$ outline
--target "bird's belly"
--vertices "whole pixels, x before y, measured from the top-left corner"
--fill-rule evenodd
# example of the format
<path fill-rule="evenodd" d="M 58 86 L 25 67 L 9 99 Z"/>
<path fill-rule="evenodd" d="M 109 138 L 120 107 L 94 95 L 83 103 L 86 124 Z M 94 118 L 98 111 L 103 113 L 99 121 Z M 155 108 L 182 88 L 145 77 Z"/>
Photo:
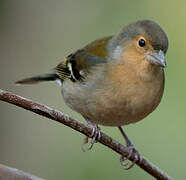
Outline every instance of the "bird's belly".
<path fill-rule="evenodd" d="M 144 99 L 140 96 L 136 96 L 130 99 L 124 98 L 123 101 L 121 97 L 121 99 L 117 101 L 112 99 L 107 99 L 105 103 L 100 103 L 95 109 L 94 114 L 95 115 L 91 114 L 91 120 L 97 123 L 97 124 L 101 124 L 107 126 L 119 126 L 126 125 L 132 123 L 138 122 L 144 118 L 149 114 L 157 107 L 159 103 L 161 98 L 160 97 L 152 98 L 147 97 Z"/>
<path fill-rule="evenodd" d="M 121 92 L 115 89 L 113 90 L 112 88 L 102 91 L 103 90 L 93 91 L 89 90 L 78 85 L 73 83 L 67 83 L 62 90 L 63 97 L 68 106 L 82 115 L 88 118 L 95 123 L 107 126 L 120 126 L 125 125 L 136 122 L 141 120 L 153 111 L 158 105 L 161 99 L 163 92 L 163 82 L 153 87 L 157 88 L 150 88 L 151 84 L 143 85 L 137 85 L 136 89 L 133 85 L 133 89 L 125 89 Z"/>

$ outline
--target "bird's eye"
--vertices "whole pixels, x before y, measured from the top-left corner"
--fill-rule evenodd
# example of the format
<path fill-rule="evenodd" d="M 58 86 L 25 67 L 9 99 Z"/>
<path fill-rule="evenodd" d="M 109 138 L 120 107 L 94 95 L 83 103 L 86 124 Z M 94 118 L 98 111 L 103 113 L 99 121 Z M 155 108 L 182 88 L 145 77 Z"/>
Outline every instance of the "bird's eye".
<path fill-rule="evenodd" d="M 139 39 L 138 43 L 140 47 L 144 47 L 146 44 L 145 40 L 143 39 Z"/>

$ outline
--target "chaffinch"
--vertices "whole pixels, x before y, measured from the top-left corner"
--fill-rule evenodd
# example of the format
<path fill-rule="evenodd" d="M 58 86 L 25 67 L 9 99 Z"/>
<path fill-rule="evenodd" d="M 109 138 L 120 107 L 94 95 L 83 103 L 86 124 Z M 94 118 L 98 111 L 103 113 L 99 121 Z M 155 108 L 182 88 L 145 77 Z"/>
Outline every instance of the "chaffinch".
<path fill-rule="evenodd" d="M 97 125 L 114 126 L 118 127 L 126 141 L 127 146 L 131 152 L 135 149 L 133 145 L 121 127 L 122 126 L 137 122 L 143 119 L 155 109 L 160 104 L 164 89 L 164 69 L 166 66 L 165 55 L 168 48 L 168 39 L 165 33 L 158 24 L 150 20 L 142 20 L 130 24 L 124 27 L 119 34 L 102 38 L 92 42 L 83 48 L 67 56 L 55 69 L 52 73 L 24 79 L 16 83 L 21 84 L 31 84 L 43 81 L 56 81 L 61 84 L 62 94 L 67 105 L 74 110 L 82 115 L 90 125 L 94 127 L 90 149 L 92 147 L 95 141 L 100 135 L 100 130 Z M 136 161 L 140 159 L 140 157 L 136 157 L 136 158 L 129 168 L 133 166 Z M 88 142 L 88 138 L 86 136 L 84 144 Z"/>

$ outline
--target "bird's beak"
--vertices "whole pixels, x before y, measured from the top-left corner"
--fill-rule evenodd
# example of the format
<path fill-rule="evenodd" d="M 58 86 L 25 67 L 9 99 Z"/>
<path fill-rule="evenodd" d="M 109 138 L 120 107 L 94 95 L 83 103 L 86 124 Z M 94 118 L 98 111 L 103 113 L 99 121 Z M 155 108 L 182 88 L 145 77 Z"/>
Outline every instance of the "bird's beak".
<path fill-rule="evenodd" d="M 164 68 L 167 66 L 166 63 L 165 55 L 163 51 L 161 50 L 158 52 L 152 52 L 147 54 L 146 58 L 150 63 L 158 65 Z"/>

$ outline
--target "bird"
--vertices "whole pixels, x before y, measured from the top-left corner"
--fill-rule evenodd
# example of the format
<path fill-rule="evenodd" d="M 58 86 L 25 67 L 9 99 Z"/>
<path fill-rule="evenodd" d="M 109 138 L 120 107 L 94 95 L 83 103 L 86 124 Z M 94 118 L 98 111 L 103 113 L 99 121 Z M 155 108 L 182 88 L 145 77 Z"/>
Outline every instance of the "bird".
<path fill-rule="evenodd" d="M 124 26 L 120 32 L 113 35 L 97 39 L 85 46 L 72 53 L 66 57 L 49 73 L 24 79 L 16 82 L 16 84 L 33 84 L 44 81 L 55 81 L 60 83 L 62 95 L 66 104 L 73 110 L 82 115 L 89 125 L 93 127 L 92 137 L 90 149 L 91 149 L 93 145 L 100 137 L 100 129 L 98 125 L 117 127 L 121 133 L 125 140 L 127 149 L 129 147 L 129 159 L 135 148 L 133 144 L 128 137 L 122 128 L 123 126 L 140 121 L 154 111 L 159 104 L 163 96 L 165 80 L 164 68 L 166 67 L 166 60 L 165 56 L 168 48 L 168 37 L 162 28 L 155 22 L 151 20 L 139 20 Z M 140 160 L 140 155 L 135 157 L 135 159 L 127 169 L 130 169 L 136 162 Z M 120 160 L 122 161 L 126 160 L 126 156 L 122 155 Z M 84 144 L 88 143 L 88 137 L 85 137 Z"/>

